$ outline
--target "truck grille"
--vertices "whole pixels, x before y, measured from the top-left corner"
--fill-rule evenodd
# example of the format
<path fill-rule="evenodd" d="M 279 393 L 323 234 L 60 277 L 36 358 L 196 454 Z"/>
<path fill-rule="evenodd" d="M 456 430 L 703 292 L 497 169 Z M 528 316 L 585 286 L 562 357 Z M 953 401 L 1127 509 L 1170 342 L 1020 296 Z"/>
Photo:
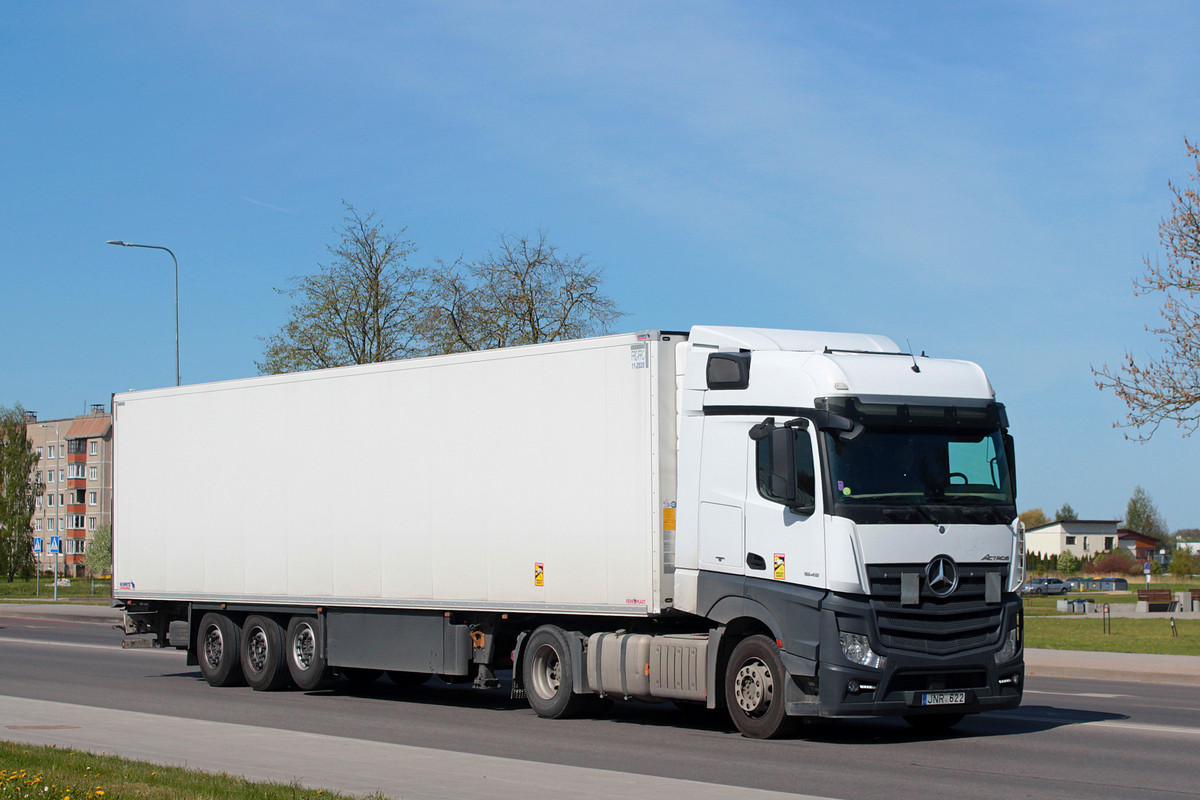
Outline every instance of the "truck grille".
<path fill-rule="evenodd" d="M 1000 573 L 1002 586 L 1007 584 L 1009 564 L 958 564 L 959 584 L 949 598 L 937 598 L 925 587 L 924 564 L 869 565 L 868 574 L 871 590 L 871 604 L 881 644 L 887 647 L 936 655 L 948 655 L 999 642 L 1003 617 L 1002 605 L 985 603 L 986 575 L 991 572 Z M 901 575 L 906 572 L 922 573 L 919 605 L 901 606 Z"/>

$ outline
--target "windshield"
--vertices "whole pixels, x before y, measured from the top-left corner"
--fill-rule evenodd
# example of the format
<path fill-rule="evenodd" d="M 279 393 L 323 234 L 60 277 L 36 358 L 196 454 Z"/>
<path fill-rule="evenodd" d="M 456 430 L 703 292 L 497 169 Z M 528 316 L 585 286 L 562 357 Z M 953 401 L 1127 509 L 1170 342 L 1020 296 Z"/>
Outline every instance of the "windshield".
<path fill-rule="evenodd" d="M 825 434 L 830 475 L 835 502 L 842 505 L 870 504 L 877 505 L 1016 505 L 1002 434 L 999 430 L 961 430 L 874 428 L 868 427 L 855 437 L 847 441 L 834 434 Z"/>

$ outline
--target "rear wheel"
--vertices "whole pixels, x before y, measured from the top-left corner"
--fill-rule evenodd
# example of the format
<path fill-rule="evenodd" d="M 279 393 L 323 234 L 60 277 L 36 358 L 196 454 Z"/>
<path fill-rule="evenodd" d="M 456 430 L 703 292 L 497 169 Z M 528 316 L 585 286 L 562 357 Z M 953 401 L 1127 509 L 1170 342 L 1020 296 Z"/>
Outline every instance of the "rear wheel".
<path fill-rule="evenodd" d="M 228 617 L 219 613 L 207 613 L 202 618 L 197 640 L 197 655 L 202 676 L 210 685 L 220 687 L 241 685 L 244 680 L 239 658 L 240 627 Z"/>
<path fill-rule="evenodd" d="M 247 683 L 256 691 L 273 691 L 286 687 L 289 675 L 283 652 L 284 632 L 280 625 L 269 617 L 253 615 L 248 617 L 243 627 L 241 643 L 241 666 Z"/>
<path fill-rule="evenodd" d="M 750 738 L 780 738 L 794 730 L 796 718 L 786 716 L 784 688 L 787 677 L 776 644 L 764 635 L 754 635 L 739 642 L 732 652 L 726 672 L 725 687 L 726 701 L 732 721 L 742 734 Z"/>
<path fill-rule="evenodd" d="M 313 691 L 326 687 L 334 679 L 334 673 L 321 653 L 319 644 L 317 619 L 310 617 L 293 617 L 289 623 L 285 638 L 285 647 L 288 672 L 298 688 L 303 691 Z"/>
<path fill-rule="evenodd" d="M 941 713 L 939 714 L 915 715 L 907 715 L 903 718 L 911 727 L 923 732 L 935 732 L 947 730 L 962 721 L 965 715 L 961 713 Z"/>
<path fill-rule="evenodd" d="M 576 717 L 588 706 L 588 696 L 573 693 L 574 667 L 566 632 L 556 626 L 546 625 L 534 631 L 526 646 L 523 661 L 523 683 L 530 706 L 541 717 L 557 719 Z"/>

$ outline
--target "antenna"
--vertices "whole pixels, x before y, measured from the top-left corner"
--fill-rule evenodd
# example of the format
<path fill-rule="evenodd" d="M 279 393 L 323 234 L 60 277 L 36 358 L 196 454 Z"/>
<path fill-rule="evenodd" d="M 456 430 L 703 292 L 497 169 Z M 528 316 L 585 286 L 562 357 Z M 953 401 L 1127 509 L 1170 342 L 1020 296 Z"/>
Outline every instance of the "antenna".
<path fill-rule="evenodd" d="M 910 340 L 906 339 L 906 343 L 908 347 L 910 357 L 913 359 L 913 364 L 911 368 L 913 372 L 920 373 L 921 371 L 913 354 Z"/>

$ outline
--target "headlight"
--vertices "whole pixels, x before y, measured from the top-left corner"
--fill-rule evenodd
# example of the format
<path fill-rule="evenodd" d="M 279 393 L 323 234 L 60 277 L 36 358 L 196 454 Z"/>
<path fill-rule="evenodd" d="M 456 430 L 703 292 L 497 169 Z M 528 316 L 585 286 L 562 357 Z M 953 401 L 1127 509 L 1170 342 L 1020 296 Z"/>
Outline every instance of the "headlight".
<path fill-rule="evenodd" d="M 840 640 L 841 649 L 846 659 L 853 663 L 872 668 L 882 669 L 886 662 L 886 658 L 875 653 L 871 650 L 867 636 L 848 633 L 840 633 Z"/>
<path fill-rule="evenodd" d="M 1012 659 L 1015 655 L 1017 651 L 1019 643 L 1018 634 L 1018 628 L 1010 630 L 1004 644 L 1000 650 L 995 653 L 995 663 L 1000 664 Z"/>

